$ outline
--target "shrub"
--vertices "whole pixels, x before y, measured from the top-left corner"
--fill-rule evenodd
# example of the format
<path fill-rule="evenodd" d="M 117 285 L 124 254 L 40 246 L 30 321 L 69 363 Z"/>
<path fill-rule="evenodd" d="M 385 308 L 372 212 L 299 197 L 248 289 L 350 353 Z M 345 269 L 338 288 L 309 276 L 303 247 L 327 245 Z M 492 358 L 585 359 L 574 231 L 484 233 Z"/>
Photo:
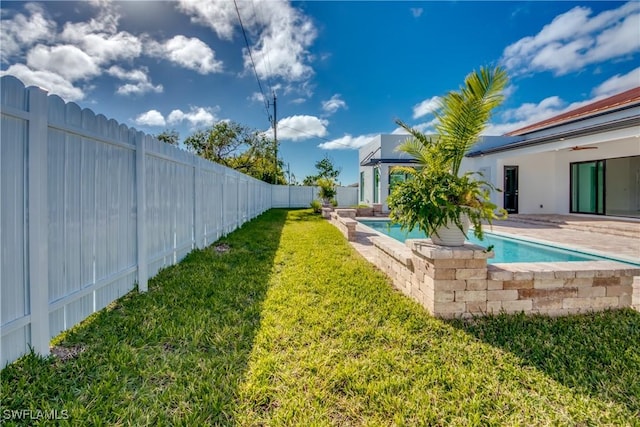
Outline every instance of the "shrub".
<path fill-rule="evenodd" d="M 311 207 L 315 213 L 319 213 L 321 212 L 322 204 L 319 200 L 312 200 L 310 204 Z"/>

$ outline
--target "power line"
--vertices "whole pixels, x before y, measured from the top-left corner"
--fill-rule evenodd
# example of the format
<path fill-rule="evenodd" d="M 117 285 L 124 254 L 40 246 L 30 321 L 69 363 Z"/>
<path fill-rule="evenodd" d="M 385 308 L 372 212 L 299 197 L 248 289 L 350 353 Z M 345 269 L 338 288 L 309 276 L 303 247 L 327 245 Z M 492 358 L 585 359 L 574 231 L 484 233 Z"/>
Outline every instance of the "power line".
<path fill-rule="evenodd" d="M 271 116 L 269 112 L 269 104 L 263 90 L 255 65 L 251 49 L 246 32 L 244 27 L 236 0 L 234 0 L 234 4 L 242 31 L 246 46 L 248 50 L 250 59 L 254 73 L 256 79 L 262 96 L 268 118 L 271 123 Z"/>
<path fill-rule="evenodd" d="M 263 48 L 266 59 L 265 67 L 267 72 L 265 73 L 270 92 L 275 95 L 271 78 L 272 74 L 273 76 L 273 71 L 270 60 L 269 50 L 266 44 L 264 44 Z M 252 0 L 252 5 L 254 13 L 254 17 L 258 15 L 254 0 Z M 260 11 L 261 18 L 265 17 L 263 16 L 261 6 L 257 7 Z"/>

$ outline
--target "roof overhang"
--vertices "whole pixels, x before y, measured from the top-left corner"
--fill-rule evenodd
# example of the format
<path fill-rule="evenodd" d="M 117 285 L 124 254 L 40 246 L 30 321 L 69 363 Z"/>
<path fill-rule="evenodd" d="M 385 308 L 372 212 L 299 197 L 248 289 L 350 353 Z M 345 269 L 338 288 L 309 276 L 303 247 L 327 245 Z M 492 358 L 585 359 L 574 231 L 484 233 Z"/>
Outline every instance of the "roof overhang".
<path fill-rule="evenodd" d="M 360 166 L 375 166 L 381 164 L 415 164 L 418 162 L 414 159 L 410 159 L 388 158 L 372 158 L 366 159 L 360 163 Z"/>
<path fill-rule="evenodd" d="M 525 147 L 549 143 L 557 142 L 561 140 L 583 136 L 591 135 L 603 132 L 627 128 L 636 126 L 640 126 L 640 116 L 634 116 L 586 127 L 569 131 L 560 132 L 535 138 L 526 139 L 509 144 L 484 150 L 480 150 L 468 153 L 465 157 L 478 157 L 484 155 L 513 150 Z"/>

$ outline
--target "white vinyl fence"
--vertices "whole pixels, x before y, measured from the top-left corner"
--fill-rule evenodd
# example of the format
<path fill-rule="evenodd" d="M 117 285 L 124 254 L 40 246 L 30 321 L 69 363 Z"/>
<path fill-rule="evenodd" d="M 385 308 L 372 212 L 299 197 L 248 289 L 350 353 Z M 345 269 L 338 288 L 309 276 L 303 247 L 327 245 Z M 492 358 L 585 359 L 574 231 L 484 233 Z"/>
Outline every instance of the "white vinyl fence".
<path fill-rule="evenodd" d="M 319 188 L 311 186 L 297 186 L 275 185 L 272 188 L 272 208 L 285 207 L 297 208 L 304 207 L 309 207 L 312 200 L 319 200 Z M 341 207 L 350 207 L 358 204 L 358 187 L 344 187 L 340 186 L 336 188 L 336 200 Z"/>
<path fill-rule="evenodd" d="M 131 290 L 137 283 L 140 291 L 146 291 L 147 281 L 163 267 L 176 263 L 194 248 L 202 248 L 272 207 L 271 185 L 193 155 L 85 109 L 36 88 L 26 88 L 14 77 L 6 76 L 1 79 L 0 204 L 0 368 L 27 352 L 31 345 L 39 354 L 48 354 L 50 339 Z"/>
<path fill-rule="evenodd" d="M 147 291 L 147 281 L 162 268 L 176 263 L 192 250 L 206 246 L 272 207 L 308 207 L 319 191 L 315 187 L 273 186 L 156 140 L 152 137 L 71 103 L 33 87 L 27 88 L 15 77 L 5 76 L 0 79 L 1 112 L 0 173 L 0 369 L 33 348 L 38 354 L 49 354 L 49 340 L 133 289 L 136 284 L 141 292 Z M 340 188 L 337 197 L 341 205 L 351 205 L 357 198 L 357 188 Z"/>

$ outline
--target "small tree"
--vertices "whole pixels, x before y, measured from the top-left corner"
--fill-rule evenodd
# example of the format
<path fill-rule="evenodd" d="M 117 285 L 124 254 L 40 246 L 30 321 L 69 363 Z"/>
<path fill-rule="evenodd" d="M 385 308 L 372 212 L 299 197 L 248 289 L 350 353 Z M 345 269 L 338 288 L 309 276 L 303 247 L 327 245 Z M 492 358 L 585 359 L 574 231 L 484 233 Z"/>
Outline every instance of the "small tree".
<path fill-rule="evenodd" d="M 168 144 L 176 146 L 179 145 L 179 133 L 173 129 L 171 130 L 165 129 L 167 130 L 165 130 L 159 134 L 155 135 L 155 138 L 160 141 Z"/>
<path fill-rule="evenodd" d="M 315 162 L 315 167 L 319 173 L 315 175 L 306 176 L 302 184 L 311 186 L 318 185 L 317 182 L 319 179 L 324 178 L 328 179 L 335 183 L 338 177 L 341 172 L 341 168 L 336 168 L 331 158 L 327 155 L 319 161 Z"/>
<path fill-rule="evenodd" d="M 319 192 L 319 196 L 323 199 L 323 204 L 330 204 L 332 200 L 336 195 L 335 181 L 328 178 L 322 177 L 324 178 L 320 178 L 316 181 L 316 185 L 320 188 Z"/>
<path fill-rule="evenodd" d="M 267 138 L 262 132 L 254 130 L 235 122 L 220 122 L 206 130 L 199 130 L 187 138 L 184 142 L 187 149 L 204 158 L 232 168 L 266 182 L 281 184 L 286 183 L 281 161 L 274 162 L 273 141 Z"/>

